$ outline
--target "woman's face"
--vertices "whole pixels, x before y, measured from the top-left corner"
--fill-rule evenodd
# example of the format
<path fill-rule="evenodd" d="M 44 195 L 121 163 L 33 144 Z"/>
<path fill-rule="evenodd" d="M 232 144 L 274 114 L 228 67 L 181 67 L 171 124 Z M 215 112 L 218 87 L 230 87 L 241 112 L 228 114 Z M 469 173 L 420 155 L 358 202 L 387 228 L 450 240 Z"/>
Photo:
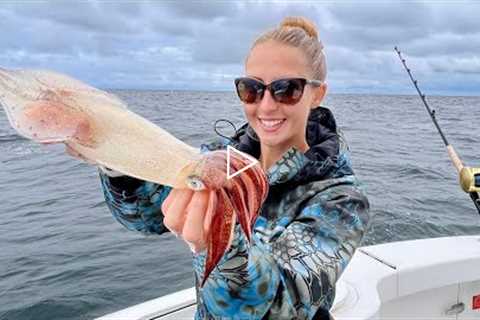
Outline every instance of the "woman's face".
<path fill-rule="evenodd" d="M 301 100 L 293 105 L 287 105 L 275 101 L 267 89 L 261 101 L 244 105 L 245 114 L 250 125 L 258 135 L 262 145 L 286 150 L 293 146 L 303 151 L 307 149 L 305 133 L 307 121 L 310 109 L 320 104 L 325 92 L 325 87 L 314 87 L 306 84 Z M 268 41 L 255 46 L 252 50 L 246 64 L 246 75 L 267 84 L 279 79 L 288 78 L 301 78 L 312 79 L 308 66 L 306 57 L 300 49 L 273 41 Z"/>

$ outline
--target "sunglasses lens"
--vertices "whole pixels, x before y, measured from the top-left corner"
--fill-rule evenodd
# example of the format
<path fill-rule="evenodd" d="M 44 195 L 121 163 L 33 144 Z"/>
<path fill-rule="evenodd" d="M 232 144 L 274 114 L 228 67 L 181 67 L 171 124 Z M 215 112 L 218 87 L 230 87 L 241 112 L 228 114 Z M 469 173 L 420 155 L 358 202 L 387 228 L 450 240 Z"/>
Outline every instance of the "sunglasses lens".
<path fill-rule="evenodd" d="M 240 78 L 235 80 L 236 87 L 238 96 L 242 102 L 247 103 L 253 103 L 259 100 L 263 96 L 264 86 L 263 84 L 253 79 L 245 78 Z"/>
<path fill-rule="evenodd" d="M 269 85 L 267 86 L 261 82 L 250 78 L 237 78 L 235 82 L 237 93 L 241 101 L 245 103 L 255 103 L 260 101 L 264 94 L 265 89 L 268 88 L 274 100 L 280 103 L 291 105 L 298 103 L 302 97 L 306 81 L 305 79 L 299 78 L 282 79 L 274 81 Z"/>
<path fill-rule="evenodd" d="M 275 100 L 281 103 L 288 104 L 296 104 L 301 98 L 303 94 L 304 89 L 306 82 L 304 79 L 283 79 L 272 82 L 271 87 L 273 96 Z"/>

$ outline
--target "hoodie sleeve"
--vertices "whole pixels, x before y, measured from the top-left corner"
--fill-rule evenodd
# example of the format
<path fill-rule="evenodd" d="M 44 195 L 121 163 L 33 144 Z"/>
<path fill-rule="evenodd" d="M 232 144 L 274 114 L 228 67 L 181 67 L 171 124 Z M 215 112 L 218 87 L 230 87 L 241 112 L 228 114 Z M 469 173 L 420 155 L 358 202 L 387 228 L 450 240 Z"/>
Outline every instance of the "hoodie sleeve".
<path fill-rule="evenodd" d="M 232 319 L 312 319 L 317 312 L 328 312 L 333 302 L 336 281 L 347 265 L 365 233 L 369 220 L 369 207 L 367 198 L 357 184 L 354 175 L 330 180 L 329 186 L 311 197 L 296 218 L 277 221 L 269 242 L 264 242 L 255 234 L 255 243 L 249 247 L 238 227 L 232 247 L 206 282 L 199 295 L 201 305 L 196 318 L 225 317 Z M 195 260 L 195 269 L 198 281 L 202 276 L 205 255 L 196 255 Z M 256 225 L 263 221 L 257 221 Z"/>
<path fill-rule="evenodd" d="M 100 175 L 101 183 L 106 202 L 114 218 L 129 230 L 138 231 L 148 234 L 161 234 L 168 231 L 163 222 L 164 215 L 161 211 L 161 206 L 171 189 L 170 187 L 148 182 L 127 176 L 111 177 L 100 170 Z"/>

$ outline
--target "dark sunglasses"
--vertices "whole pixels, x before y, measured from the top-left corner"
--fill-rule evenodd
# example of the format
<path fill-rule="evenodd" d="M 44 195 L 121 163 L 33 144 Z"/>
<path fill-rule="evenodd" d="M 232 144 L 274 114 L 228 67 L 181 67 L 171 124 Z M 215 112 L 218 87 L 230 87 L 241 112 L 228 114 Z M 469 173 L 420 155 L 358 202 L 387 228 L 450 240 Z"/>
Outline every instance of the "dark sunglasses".
<path fill-rule="evenodd" d="M 256 79 L 245 77 L 235 79 L 236 90 L 239 97 L 242 102 L 250 104 L 259 102 L 263 97 L 266 89 L 268 90 L 275 101 L 281 103 L 291 105 L 298 103 L 302 97 L 306 85 L 309 84 L 317 87 L 321 85 L 323 81 L 317 80 L 309 80 L 302 78 L 289 78 L 276 80 L 267 85 Z"/>

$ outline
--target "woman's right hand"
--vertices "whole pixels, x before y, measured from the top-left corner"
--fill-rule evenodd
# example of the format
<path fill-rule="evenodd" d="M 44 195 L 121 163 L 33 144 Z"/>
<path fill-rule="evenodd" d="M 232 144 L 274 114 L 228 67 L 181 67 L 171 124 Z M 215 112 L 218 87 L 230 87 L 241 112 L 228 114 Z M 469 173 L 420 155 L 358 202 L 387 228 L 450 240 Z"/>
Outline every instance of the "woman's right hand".
<path fill-rule="evenodd" d="M 207 190 L 195 191 L 188 189 L 173 189 L 162 204 L 162 211 L 164 215 L 164 224 L 171 232 L 180 237 L 188 244 L 194 253 L 198 253 L 206 249 L 207 245 L 207 236 L 209 232 L 214 210 L 217 200 L 215 192 Z"/>

